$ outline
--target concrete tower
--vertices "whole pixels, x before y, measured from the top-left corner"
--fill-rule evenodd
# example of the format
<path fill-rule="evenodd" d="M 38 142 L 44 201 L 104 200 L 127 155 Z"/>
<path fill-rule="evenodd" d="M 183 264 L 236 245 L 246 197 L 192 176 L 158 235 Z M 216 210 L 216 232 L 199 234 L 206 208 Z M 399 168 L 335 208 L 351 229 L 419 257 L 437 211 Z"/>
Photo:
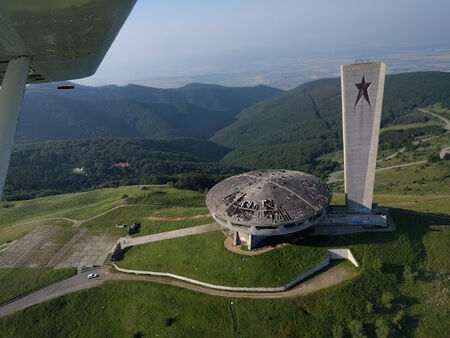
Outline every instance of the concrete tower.
<path fill-rule="evenodd" d="M 347 65 L 341 65 L 341 79 L 343 126 L 344 154 L 344 167 L 346 202 L 348 211 L 352 213 L 367 213 L 371 211 L 372 207 L 373 192 L 379 135 L 385 76 L 385 63 L 378 62 Z"/>

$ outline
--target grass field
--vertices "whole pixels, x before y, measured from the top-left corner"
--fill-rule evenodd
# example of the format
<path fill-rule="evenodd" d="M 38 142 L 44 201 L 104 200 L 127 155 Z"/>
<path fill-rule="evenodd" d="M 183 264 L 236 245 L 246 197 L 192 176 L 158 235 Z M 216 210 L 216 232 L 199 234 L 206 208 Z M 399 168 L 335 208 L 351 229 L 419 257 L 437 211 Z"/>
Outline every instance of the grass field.
<path fill-rule="evenodd" d="M 6 226 L 31 220 L 36 220 L 55 217 L 64 217 L 76 219 L 85 219 L 96 215 L 101 212 L 107 211 L 113 207 L 122 203 L 122 196 L 126 194 L 130 195 L 139 191 L 139 187 L 120 187 L 116 189 L 102 189 L 86 192 L 52 196 L 23 201 L 6 202 L 0 203 L 0 226 Z"/>
<path fill-rule="evenodd" d="M 428 200 L 439 200 L 450 194 L 450 163 L 447 161 L 439 161 L 434 163 L 426 163 L 397 168 L 387 169 L 376 172 L 375 183 L 375 199 L 380 203 L 387 205 L 386 203 L 393 203 L 395 207 L 399 201 L 407 209 L 411 207 L 415 210 L 424 211 L 438 210 L 431 205 L 431 210 L 428 206 L 411 204 L 410 207 L 407 202 L 411 200 L 410 196 L 418 196 L 415 200 L 418 202 L 425 202 Z M 332 184 L 333 195 L 339 196 L 344 190 L 343 180 Z M 395 199 L 403 199 L 402 195 L 406 198 L 404 203 Z M 387 198 L 387 202 L 382 201 Z"/>
<path fill-rule="evenodd" d="M 211 217 L 205 217 L 207 218 L 192 219 L 176 221 L 163 221 L 147 220 L 142 222 L 140 231 L 132 236 L 135 237 L 158 233 L 162 232 L 174 230 L 206 224 L 213 223 L 216 221 Z"/>
<path fill-rule="evenodd" d="M 327 257 L 326 249 L 309 246 L 288 245 L 256 256 L 242 256 L 231 252 L 224 248 L 224 241 L 225 237 L 221 231 L 216 231 L 193 236 L 189 236 L 136 246 L 127 251 L 123 260 L 118 262 L 118 266 L 129 269 L 169 272 L 215 284 L 233 286 L 283 286 Z"/>
<path fill-rule="evenodd" d="M 22 268 L 18 269 L 0 269 L 0 304 L 15 298 L 19 296 L 59 280 L 75 275 L 76 271 L 76 268 L 54 270 L 48 269 L 35 269 Z"/>
<path fill-rule="evenodd" d="M 438 119 L 434 117 L 431 117 L 429 121 L 421 123 L 400 124 L 398 125 L 391 125 L 380 130 L 381 133 L 391 130 L 398 130 L 413 129 L 425 127 L 430 126 L 438 126 L 442 125 L 442 122 Z"/>
<path fill-rule="evenodd" d="M 63 297 L 30 308 L 0 320 L 0 330 L 6 336 L 107 337 L 184 336 L 227 337 L 234 336 L 257 337 L 290 336 L 320 337 L 343 336 L 375 336 L 383 329 L 388 336 L 446 337 L 450 329 L 448 318 L 450 305 L 448 295 L 448 277 L 450 273 L 448 263 L 449 218 L 435 217 L 418 213 L 394 211 L 393 216 L 398 229 L 393 233 L 365 234 L 313 240 L 315 246 L 326 247 L 330 245 L 350 247 L 363 266 L 357 277 L 335 287 L 329 288 L 304 297 L 274 300 L 260 299 L 233 299 L 209 296 L 173 287 L 143 282 L 106 282 L 102 286 Z"/>
<path fill-rule="evenodd" d="M 420 164 L 397 168 L 380 171 L 376 173 L 375 184 L 375 194 L 390 194 L 394 193 L 411 194 L 446 194 L 450 193 L 450 164 L 445 161 L 440 161 L 436 163 L 430 163 Z"/>
<path fill-rule="evenodd" d="M 183 228 L 198 225 L 215 222 L 212 217 L 203 217 L 196 219 L 188 219 L 197 216 L 209 215 L 206 207 L 173 207 L 167 208 L 164 206 L 150 206 L 146 205 L 142 206 L 134 205 L 122 207 L 114 210 L 92 220 L 83 223 L 83 227 L 98 228 L 109 228 L 113 227 L 117 224 L 125 224 L 129 226 L 134 222 L 141 223 L 140 231 L 134 235 L 134 237 Z M 154 220 L 150 220 L 144 219 L 150 217 L 157 218 Z M 187 219 L 175 220 L 178 218 L 185 218 Z"/>
<path fill-rule="evenodd" d="M 410 194 L 406 195 L 384 194 L 374 195 L 374 202 L 380 205 L 389 207 L 428 213 L 441 213 L 450 214 L 450 195 L 414 195 Z M 345 195 L 342 193 L 334 193 L 331 204 L 338 205 L 343 205 L 345 202 Z"/>
<path fill-rule="evenodd" d="M 144 192 L 140 186 L 126 186 L 117 188 L 100 189 L 87 192 L 51 196 L 32 200 L 8 202 L 0 203 L 0 227 L 7 226 L 32 220 L 37 220 L 56 217 L 65 217 L 78 220 L 84 220 L 109 210 L 114 207 L 125 203 L 134 204 L 146 205 L 154 208 L 179 206 L 183 207 L 204 207 L 204 194 L 196 192 L 184 190 L 179 190 L 162 186 L 147 186 Z"/>
<path fill-rule="evenodd" d="M 424 173 L 420 167 L 402 171 L 386 171 L 377 177 L 377 192 L 374 202 L 395 208 L 391 212 L 397 227 L 394 233 L 365 234 L 304 240 L 301 246 L 286 246 L 258 256 L 245 257 L 226 251 L 223 247 L 223 235 L 217 232 L 148 244 L 130 249 L 119 264 L 131 268 L 150 269 L 174 272 L 208 282 L 241 285 L 279 286 L 296 276 L 329 247 L 349 247 L 362 265 L 357 277 L 337 286 L 300 298 L 273 300 L 230 299 L 209 296 L 171 287 L 142 282 L 107 282 L 100 287 L 58 298 L 12 315 L 0 320 L 0 331 L 5 337 L 28 336 L 92 337 L 103 336 L 119 337 L 128 336 L 256 336 L 261 337 L 306 335 L 311 337 L 336 335 L 340 332 L 347 336 L 358 336 L 358 330 L 372 337 L 384 326 L 390 336 L 446 337 L 450 329 L 448 321 L 450 305 L 449 296 L 449 265 L 450 217 L 441 215 L 450 213 L 450 198 L 444 185 L 446 167 L 437 163 L 428 165 Z M 80 200 L 80 194 L 62 195 L 21 202 L 6 202 L 12 205 L 0 209 L 0 239 L 13 238 L 36 226 L 35 222 L 19 225 L 31 217 L 44 218 L 55 216 L 87 218 L 126 202 L 122 198 L 126 192 L 128 204 L 142 204 L 117 209 L 83 224 L 101 232 L 117 219 L 125 221 L 147 217 L 163 218 L 189 217 L 205 214 L 204 194 L 154 186 L 143 192 L 138 186 L 87 192 L 92 203 L 79 206 L 69 204 Z M 0 283 L 3 287 L 5 300 L 65 276 L 65 272 L 30 272 L 21 269 L 0 271 Z M 142 221 L 141 235 L 209 222 L 208 217 L 178 221 L 156 219 Z M 333 203 L 343 204 L 345 195 L 334 192 Z M 404 184 L 410 184 L 413 189 L 400 195 L 395 190 L 402 189 Z M 395 179 L 396 189 L 388 193 L 389 181 Z M 70 222 L 56 221 L 55 225 L 68 226 Z M 416 182 L 422 175 L 426 181 L 424 185 Z M 8 227 L 12 219 L 18 226 Z M 410 183 L 405 180 L 404 176 L 410 176 Z M 27 207 L 33 214 L 27 214 Z"/>

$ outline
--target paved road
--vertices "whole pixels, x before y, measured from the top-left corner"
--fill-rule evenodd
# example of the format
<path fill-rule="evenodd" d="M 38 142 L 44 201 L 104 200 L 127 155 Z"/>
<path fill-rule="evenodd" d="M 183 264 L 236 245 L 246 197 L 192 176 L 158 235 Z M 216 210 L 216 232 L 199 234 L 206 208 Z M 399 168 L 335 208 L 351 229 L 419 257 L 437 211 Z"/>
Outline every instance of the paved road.
<path fill-rule="evenodd" d="M 160 233 L 138 237 L 130 238 L 123 238 L 119 239 L 122 248 L 148 243 L 164 240 L 180 237 L 208 232 L 215 231 L 223 228 L 216 223 L 211 223 L 209 224 L 201 225 L 182 229 Z"/>
<path fill-rule="evenodd" d="M 34 305 L 77 291 L 97 286 L 101 284 L 104 279 L 107 272 L 106 268 L 100 269 L 89 272 L 81 273 L 72 277 L 40 289 L 14 301 L 0 307 L 0 318 L 1 318 L 7 315 Z M 87 280 L 87 274 L 94 272 L 100 275 L 97 279 Z"/>
<path fill-rule="evenodd" d="M 83 273 L 46 287 L 36 291 L 24 297 L 5 305 L 0 306 L 0 318 L 34 305 L 68 294 L 100 285 L 104 280 L 127 281 L 127 280 L 149 282 L 174 286 L 185 289 L 209 295 L 232 298 L 243 298 L 266 299 L 283 298 L 303 296 L 321 289 L 331 287 L 356 276 L 357 272 L 343 265 L 337 265 L 303 282 L 298 286 L 287 291 L 270 293 L 254 292 L 235 292 L 216 290 L 176 280 L 147 276 L 139 276 L 128 274 L 116 273 L 112 274 L 108 272 L 106 268 L 93 271 L 101 276 L 91 280 L 86 279 L 89 272 Z"/>

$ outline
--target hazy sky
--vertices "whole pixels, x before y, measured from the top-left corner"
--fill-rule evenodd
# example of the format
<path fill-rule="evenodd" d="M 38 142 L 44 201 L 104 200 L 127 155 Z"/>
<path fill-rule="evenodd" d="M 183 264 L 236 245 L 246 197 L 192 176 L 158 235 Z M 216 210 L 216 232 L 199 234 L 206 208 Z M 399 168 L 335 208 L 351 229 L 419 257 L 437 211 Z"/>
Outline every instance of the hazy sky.
<path fill-rule="evenodd" d="M 256 63 L 282 62 L 283 58 L 296 57 L 308 58 L 315 53 L 326 55 L 327 52 L 355 48 L 416 46 L 450 42 L 450 0 L 444 0 L 236 0 L 139 0 L 95 75 L 79 82 L 94 85 L 113 83 L 122 84 L 131 83 L 145 83 L 146 79 L 161 77 L 200 75 L 217 72 L 238 71 L 251 67 Z"/>

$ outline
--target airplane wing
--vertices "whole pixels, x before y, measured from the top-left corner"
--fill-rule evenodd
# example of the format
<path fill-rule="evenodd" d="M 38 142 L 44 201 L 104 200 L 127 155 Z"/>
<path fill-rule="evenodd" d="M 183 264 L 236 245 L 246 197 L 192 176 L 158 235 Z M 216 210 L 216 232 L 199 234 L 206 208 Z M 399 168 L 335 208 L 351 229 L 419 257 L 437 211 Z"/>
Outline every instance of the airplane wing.
<path fill-rule="evenodd" d="M 0 83 L 2 82 L 9 61 L 20 56 L 26 56 L 30 58 L 29 73 L 26 83 L 35 83 L 68 80 L 90 76 L 95 72 L 133 7 L 137 0 L 1 0 L 0 5 Z"/>
<path fill-rule="evenodd" d="M 0 168 L 0 202 L 1 199 L 12 150 L 26 84 L 67 80 L 85 77 L 91 75 L 95 72 L 137 0 L 0 0 Z"/>

